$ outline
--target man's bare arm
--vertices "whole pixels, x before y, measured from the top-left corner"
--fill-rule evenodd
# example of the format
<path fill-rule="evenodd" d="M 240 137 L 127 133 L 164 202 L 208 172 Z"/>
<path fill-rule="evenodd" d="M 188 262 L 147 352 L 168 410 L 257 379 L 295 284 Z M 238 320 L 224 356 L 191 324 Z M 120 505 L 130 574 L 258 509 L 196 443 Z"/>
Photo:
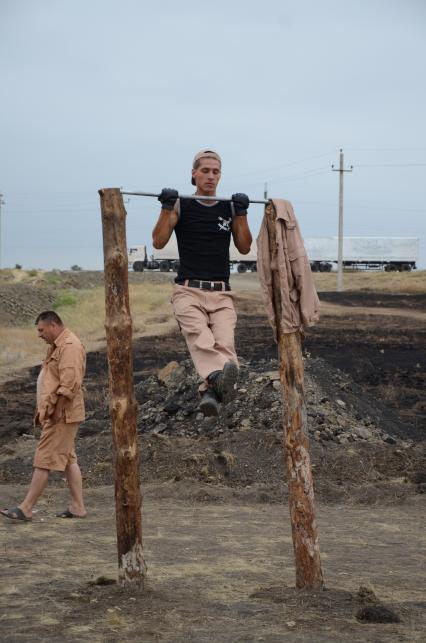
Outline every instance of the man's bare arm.
<path fill-rule="evenodd" d="M 243 254 L 247 254 L 250 250 L 252 241 L 252 237 L 247 220 L 247 212 L 249 205 L 249 199 L 247 195 L 243 193 L 237 193 L 232 195 L 233 206 L 235 215 L 234 215 L 232 223 L 232 232 L 234 243 L 238 250 Z"/>
<path fill-rule="evenodd" d="M 153 247 L 156 249 L 161 249 L 167 244 L 178 221 L 178 216 L 176 211 L 171 211 L 162 209 L 158 221 L 152 232 Z"/>
<path fill-rule="evenodd" d="M 237 249 L 243 254 L 248 254 L 250 250 L 252 241 L 252 236 L 248 224 L 246 216 L 235 216 L 232 223 L 232 232 L 234 243 Z"/>
<path fill-rule="evenodd" d="M 178 193 L 176 190 L 164 187 L 158 198 L 162 205 L 160 216 L 154 229 L 152 235 L 154 249 L 161 249 L 166 245 L 170 238 L 174 228 L 178 221 L 178 215 L 175 207 L 178 197 Z"/>

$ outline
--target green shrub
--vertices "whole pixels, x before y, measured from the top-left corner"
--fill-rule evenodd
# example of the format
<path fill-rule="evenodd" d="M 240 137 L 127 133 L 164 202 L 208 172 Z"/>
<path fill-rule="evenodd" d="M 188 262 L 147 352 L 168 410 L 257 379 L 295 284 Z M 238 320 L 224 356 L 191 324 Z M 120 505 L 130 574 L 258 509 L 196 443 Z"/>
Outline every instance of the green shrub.
<path fill-rule="evenodd" d="M 54 309 L 67 306 L 74 306 L 77 302 L 77 295 L 70 291 L 63 291 L 58 293 L 55 300 L 54 305 Z"/>
<path fill-rule="evenodd" d="M 58 273 L 53 271 L 45 274 L 45 281 L 49 284 L 56 284 L 61 282 L 61 277 Z"/>

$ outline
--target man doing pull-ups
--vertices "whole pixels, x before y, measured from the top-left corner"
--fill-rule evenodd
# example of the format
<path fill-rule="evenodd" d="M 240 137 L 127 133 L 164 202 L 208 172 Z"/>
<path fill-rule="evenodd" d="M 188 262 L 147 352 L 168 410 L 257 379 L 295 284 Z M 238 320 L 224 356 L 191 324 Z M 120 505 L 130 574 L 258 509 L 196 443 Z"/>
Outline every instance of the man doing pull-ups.
<path fill-rule="evenodd" d="M 163 248 L 169 240 L 174 229 L 177 241 L 180 265 L 173 290 L 172 301 L 176 318 L 185 339 L 196 370 L 203 380 L 199 388 L 202 395 L 200 407 L 205 416 L 218 415 L 220 401 L 225 404 L 234 397 L 238 373 L 238 361 L 235 350 L 234 333 L 237 318 L 233 301 L 234 295 L 229 284 L 230 269 L 229 252 L 231 233 L 236 247 L 244 255 L 250 251 L 252 238 L 247 221 L 248 197 L 242 193 L 233 194 L 231 202 L 203 200 L 204 196 L 216 196 L 216 191 L 221 175 L 221 158 L 215 151 L 203 150 L 196 155 L 193 162 L 191 183 L 197 187 L 195 193 L 200 199 L 181 199 L 175 189 L 164 188 L 159 197 L 162 207 L 160 215 L 153 232 L 153 246 L 157 249 Z"/>

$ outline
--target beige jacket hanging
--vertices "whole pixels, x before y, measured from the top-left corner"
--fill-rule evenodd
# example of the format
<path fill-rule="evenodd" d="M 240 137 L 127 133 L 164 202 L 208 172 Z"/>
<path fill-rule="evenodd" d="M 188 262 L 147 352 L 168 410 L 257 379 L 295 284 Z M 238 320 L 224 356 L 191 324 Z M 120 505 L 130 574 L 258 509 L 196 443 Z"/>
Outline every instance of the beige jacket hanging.
<path fill-rule="evenodd" d="M 269 320 L 274 330 L 275 339 L 277 339 L 275 316 L 273 306 L 272 271 L 278 269 L 282 304 L 281 329 L 283 333 L 292 333 L 298 331 L 303 331 L 303 326 L 311 326 L 318 322 L 320 305 L 318 296 L 316 292 L 309 262 L 300 231 L 291 202 L 275 198 L 272 202 L 277 214 L 276 221 L 276 233 L 277 253 L 275 261 L 277 265 L 273 264 L 270 251 L 268 234 L 265 213 L 257 241 L 257 266 L 262 291 Z"/>

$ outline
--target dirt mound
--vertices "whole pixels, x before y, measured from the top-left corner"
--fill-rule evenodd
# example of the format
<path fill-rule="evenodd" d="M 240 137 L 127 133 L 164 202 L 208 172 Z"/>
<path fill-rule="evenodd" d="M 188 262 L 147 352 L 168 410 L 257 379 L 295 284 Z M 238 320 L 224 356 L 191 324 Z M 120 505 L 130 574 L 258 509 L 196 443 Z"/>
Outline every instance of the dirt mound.
<path fill-rule="evenodd" d="M 325 317 L 321 324 L 311 331 L 305 343 L 307 426 L 311 438 L 313 467 L 317 492 L 323 499 L 374 502 L 380 498 L 399 499 L 413 492 L 423 493 L 426 484 L 422 471 L 425 465 L 423 420 L 426 406 L 423 363 L 426 356 L 423 332 L 413 320 L 380 316 L 351 318 L 350 309 L 345 317 Z M 223 409 L 219 418 L 204 418 L 198 411 L 197 377 L 187 356 L 185 344 L 180 334 L 141 338 L 134 341 L 135 394 L 139 404 L 138 427 L 141 443 L 143 481 L 173 481 L 196 480 L 213 488 L 218 485 L 233 489 L 251 489 L 254 497 L 275 500 L 287 492 L 282 462 L 282 408 L 276 346 L 264 315 L 240 314 L 237 329 L 237 350 L 242 360 L 238 398 Z M 80 429 L 80 458 L 88 485 L 110 484 L 112 480 L 111 443 L 109 423 L 106 351 L 89 353 L 86 382 L 87 419 Z M 31 433 L 37 369 L 32 369 L 17 380 L 4 384 L 0 390 L 0 440 L 6 451 L 1 461 L 3 481 L 19 481 L 30 471 L 34 446 L 33 439 L 22 436 Z M 169 363 L 167 371 L 159 371 Z"/>
<path fill-rule="evenodd" d="M 37 287 L 31 284 L 19 283 L 8 284 L 0 285 L 0 299 L 1 303 L 0 318 L 0 324 L 5 326 L 26 324 L 35 320 L 37 314 L 44 310 L 51 308 L 55 300 L 55 294 L 53 290 L 49 288 L 43 288 Z"/>
<path fill-rule="evenodd" d="M 141 473 L 143 482 L 159 481 L 176 483 L 185 480 L 193 480 L 213 486 L 208 498 L 220 501 L 224 496 L 215 486 L 251 490 L 247 497 L 251 501 L 279 502 L 287 494 L 282 452 L 282 400 L 276 359 L 264 360 L 255 364 L 241 363 L 238 397 L 222 409 L 219 418 L 205 418 L 198 410 L 197 376 L 189 359 L 170 363 L 157 374 L 137 373 L 135 395 L 140 407 L 137 421 L 141 447 Z M 400 499 L 416 491 L 421 492 L 425 486 L 420 474 L 426 460 L 425 449 L 413 441 L 422 437 L 415 428 L 402 423 L 398 415 L 366 394 L 345 374 L 318 358 L 309 358 L 305 362 L 308 429 L 312 444 L 312 458 L 317 495 L 322 499 L 372 503 L 380 499 Z M 87 419 L 80 429 L 79 455 L 87 486 L 112 484 L 112 450 L 104 353 L 89 355 L 87 391 Z M 36 373 L 32 378 L 19 384 L 20 398 L 8 394 L 0 399 L 5 409 L 1 423 L 8 434 L 27 433 L 14 442 L 9 439 L 1 460 L 1 482 L 18 482 L 31 467 L 34 445 L 29 419 Z M 27 415 L 27 423 L 15 421 L 18 413 Z M 167 339 L 179 347 L 179 336 L 172 336 Z"/>

